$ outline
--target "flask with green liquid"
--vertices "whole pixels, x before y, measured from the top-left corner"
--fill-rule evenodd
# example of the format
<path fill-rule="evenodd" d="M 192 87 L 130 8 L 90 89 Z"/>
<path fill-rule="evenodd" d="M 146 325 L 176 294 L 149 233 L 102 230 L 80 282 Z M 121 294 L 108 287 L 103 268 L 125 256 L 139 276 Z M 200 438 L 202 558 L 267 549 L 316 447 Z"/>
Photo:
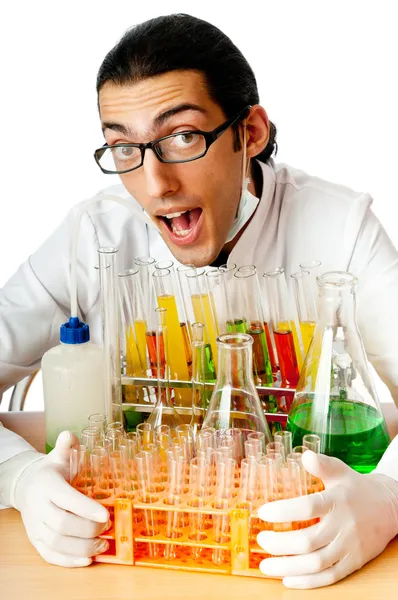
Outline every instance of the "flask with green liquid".
<path fill-rule="evenodd" d="M 312 341 L 301 372 L 294 399 L 288 418 L 287 429 L 293 433 L 293 446 L 301 445 L 303 436 L 310 433 L 319 435 L 321 442 L 320 452 L 339 458 L 359 473 L 368 473 L 374 469 L 390 442 L 389 436 L 368 364 L 361 337 L 357 326 L 355 312 L 355 296 L 357 279 L 347 272 L 328 272 L 317 278 L 318 290 L 318 320 Z"/>

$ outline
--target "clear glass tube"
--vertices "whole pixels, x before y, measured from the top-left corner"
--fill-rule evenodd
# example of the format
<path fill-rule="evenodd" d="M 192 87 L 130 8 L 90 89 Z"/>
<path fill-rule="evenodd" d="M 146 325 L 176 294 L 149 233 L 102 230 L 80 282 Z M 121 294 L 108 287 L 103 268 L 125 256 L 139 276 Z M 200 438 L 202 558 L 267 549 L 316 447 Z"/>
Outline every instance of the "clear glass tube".
<path fill-rule="evenodd" d="M 271 313 L 274 338 L 277 352 L 282 379 L 282 383 L 292 387 L 296 387 L 299 377 L 299 362 L 297 352 L 301 353 L 301 347 L 299 343 L 296 328 L 289 304 L 288 292 L 283 268 L 278 268 L 264 274 L 266 282 Z"/>
<path fill-rule="evenodd" d="M 103 500 L 109 498 L 111 495 L 110 485 L 109 460 L 109 455 L 105 448 L 95 448 L 91 451 L 90 460 L 92 484 L 92 490 L 91 495 L 94 500 Z"/>
<path fill-rule="evenodd" d="M 239 318 L 244 320 L 246 332 L 253 337 L 253 374 L 256 385 L 271 385 L 273 382 L 273 376 L 266 334 L 264 326 L 265 322 L 260 296 L 260 291 L 256 271 L 251 268 L 247 268 L 244 270 L 238 271 L 233 275 L 236 280 L 238 294 L 237 294 Z"/>
<path fill-rule="evenodd" d="M 120 349 L 119 316 L 119 300 L 117 282 L 116 270 L 117 250 L 116 248 L 103 247 L 98 249 L 100 278 L 102 325 L 102 339 L 105 363 L 105 390 L 107 421 L 121 420 L 123 416 L 122 409 Z"/>
<path fill-rule="evenodd" d="M 82 430 L 80 438 L 81 444 L 85 446 L 90 453 L 98 442 L 102 440 L 103 436 L 102 432 L 96 427 L 91 426 Z"/>
<path fill-rule="evenodd" d="M 311 261 L 306 261 L 299 264 L 301 271 L 306 271 L 310 272 L 310 276 L 312 284 L 313 289 L 313 293 L 315 300 L 317 299 L 318 291 L 316 280 L 318 276 L 321 276 L 324 269 L 322 265 L 321 261 L 315 260 L 309 260 Z"/>
<path fill-rule="evenodd" d="M 251 336 L 244 334 L 224 334 L 217 339 L 219 354 L 219 368 L 216 382 L 204 422 L 202 427 L 212 427 L 223 430 L 236 427 L 240 429 L 254 430 L 263 432 L 268 442 L 270 438 L 270 433 L 253 380 L 252 369 L 252 348 L 253 340 Z"/>
<path fill-rule="evenodd" d="M 70 467 L 69 480 L 71 485 L 80 492 L 86 495 L 88 494 L 89 481 L 88 480 L 88 452 L 85 445 L 79 445 L 79 448 L 72 447 L 70 451 Z"/>
<path fill-rule="evenodd" d="M 216 482 L 214 504 L 215 508 L 220 509 L 224 511 L 230 508 L 235 493 L 234 480 L 236 462 L 230 458 L 224 458 L 216 463 Z M 229 514 L 213 514 L 213 537 L 215 542 L 222 543 L 229 541 L 228 533 L 230 522 Z M 221 565 L 226 559 L 225 550 L 218 548 L 214 548 L 212 554 L 212 560 L 214 564 Z"/>
<path fill-rule="evenodd" d="M 195 320 L 204 324 L 204 339 L 205 343 L 210 345 L 212 357 L 214 362 L 215 368 L 217 371 L 217 354 L 216 339 L 219 333 L 219 329 L 213 296 L 209 291 L 206 282 L 206 277 L 204 269 L 197 270 L 194 266 L 189 270 L 185 271 L 185 276 L 188 280 L 188 284 Z"/>
<path fill-rule="evenodd" d="M 153 284 L 152 275 L 154 271 L 155 259 L 149 256 L 134 257 L 134 264 L 139 270 L 140 281 L 141 285 L 140 285 L 142 293 L 143 306 L 146 307 L 147 311 L 151 311 L 155 304 L 154 301 L 154 291 Z"/>
<path fill-rule="evenodd" d="M 175 294 L 173 278 L 169 269 L 155 269 L 153 276 L 158 303 L 159 307 L 167 309 L 166 320 L 166 324 L 169 337 L 172 341 L 168 363 L 172 379 L 189 381 L 190 377 L 186 356 L 185 343 L 181 323 L 185 326 L 179 317 Z M 177 388 L 174 390 L 175 396 L 176 404 L 183 406 L 191 406 L 191 392 Z"/>
<path fill-rule="evenodd" d="M 275 433 L 274 436 L 274 441 L 282 444 L 284 449 L 284 455 L 285 459 L 292 451 L 292 433 L 289 431 L 283 430 L 285 431 L 280 431 Z"/>
<path fill-rule="evenodd" d="M 192 357 L 191 348 L 191 330 L 190 325 L 194 320 L 192 311 L 190 308 L 189 295 L 184 285 L 183 271 L 191 268 L 192 267 L 180 265 L 176 270 L 173 261 L 169 260 L 162 261 L 158 261 L 155 265 L 155 268 L 159 270 L 169 269 L 173 282 L 173 288 L 175 292 L 175 296 L 178 314 L 181 317 L 180 322 L 180 326 L 184 343 L 184 347 L 189 374 L 191 374 Z"/>
<path fill-rule="evenodd" d="M 106 416 L 102 413 L 94 413 L 88 416 L 88 423 L 89 427 L 95 427 L 104 433 L 106 428 Z"/>
<path fill-rule="evenodd" d="M 316 304 L 314 294 L 314 288 L 312 279 L 309 271 L 302 270 L 291 275 L 293 282 L 293 287 L 300 327 L 304 349 L 304 355 L 306 355 L 310 346 L 315 328 L 317 317 Z"/>
<path fill-rule="evenodd" d="M 316 453 L 320 453 L 320 438 L 318 435 L 312 434 L 308 434 L 303 436 L 303 446 L 312 451 Z"/>
<path fill-rule="evenodd" d="M 157 315 L 158 323 L 156 333 L 156 369 L 158 382 L 157 393 L 157 399 L 149 417 L 146 422 L 151 425 L 153 429 L 157 429 L 160 425 L 168 425 L 170 429 L 174 429 L 183 422 L 170 400 L 169 375 L 169 354 L 170 342 L 166 322 L 166 308 L 158 307 L 155 311 Z M 161 378 L 165 378 L 165 387 L 161 385 Z"/>
<path fill-rule="evenodd" d="M 202 323 L 192 323 L 192 355 L 193 359 L 192 364 L 192 416 L 190 424 L 193 430 L 195 438 L 201 428 L 205 417 L 206 409 L 206 392 L 205 383 L 206 379 L 205 370 L 205 356 L 204 327 Z"/>
<path fill-rule="evenodd" d="M 119 273 L 119 280 L 121 295 L 122 312 L 124 316 L 124 331 L 126 350 L 127 374 L 139 377 L 145 377 L 148 366 L 146 341 L 147 323 L 147 316 L 141 286 L 140 270 L 137 268 L 127 270 Z"/>

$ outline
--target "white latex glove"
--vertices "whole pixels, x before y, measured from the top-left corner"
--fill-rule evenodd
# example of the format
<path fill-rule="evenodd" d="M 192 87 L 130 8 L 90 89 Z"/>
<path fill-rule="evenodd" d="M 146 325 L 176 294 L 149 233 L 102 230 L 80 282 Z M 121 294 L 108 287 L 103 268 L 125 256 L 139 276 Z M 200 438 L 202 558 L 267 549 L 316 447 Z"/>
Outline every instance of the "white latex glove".
<path fill-rule="evenodd" d="M 33 451 L 24 452 L 8 461 L 8 504 L 17 508 L 20 512 L 30 541 L 44 559 L 51 564 L 67 567 L 80 567 L 89 565 L 92 561 L 91 557 L 105 551 L 109 545 L 107 541 L 97 537 L 109 528 L 109 515 L 107 510 L 97 502 L 85 496 L 70 486 L 68 482 L 70 465 L 70 449 L 78 446 L 79 442 L 72 433 L 65 431 L 59 435 L 54 449 L 47 456 Z M 3 473 L 2 482 L 7 482 L 7 474 Z M 15 478 L 15 471 L 19 469 L 19 476 Z"/>
<path fill-rule="evenodd" d="M 320 522 L 306 529 L 284 532 L 263 531 L 258 534 L 258 543 L 266 552 L 278 556 L 263 560 L 259 568 L 265 575 L 283 577 L 284 586 L 291 588 L 315 588 L 332 584 L 345 577 L 381 553 L 390 541 L 398 532 L 398 481 L 383 473 L 373 471 L 366 475 L 358 473 L 337 459 L 307 451 L 303 455 L 302 462 L 307 471 L 324 481 L 325 490 L 311 495 L 268 503 L 259 509 L 259 517 L 268 522 L 288 522 L 321 518 Z M 397 451 L 395 450 L 395 466 L 398 461 Z"/>

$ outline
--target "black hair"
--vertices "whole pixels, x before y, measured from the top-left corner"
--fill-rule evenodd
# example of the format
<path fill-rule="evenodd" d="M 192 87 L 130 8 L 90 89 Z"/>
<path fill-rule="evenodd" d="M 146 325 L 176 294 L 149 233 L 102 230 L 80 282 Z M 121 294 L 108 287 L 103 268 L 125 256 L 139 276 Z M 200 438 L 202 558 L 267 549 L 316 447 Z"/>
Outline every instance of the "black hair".
<path fill-rule="evenodd" d="M 97 77 L 97 94 L 107 81 L 119 85 L 132 84 L 151 77 L 175 70 L 196 70 L 204 74 L 210 96 L 221 108 L 228 119 L 246 106 L 260 103 L 255 76 L 249 64 L 241 52 L 223 32 L 213 25 L 201 19 L 185 14 L 173 14 L 152 19 L 130 28 L 106 56 L 100 67 Z M 270 122 L 269 140 L 265 148 L 256 158 L 265 163 L 277 149 L 275 125 Z M 235 128 L 235 149 L 240 149 L 238 124 Z"/>

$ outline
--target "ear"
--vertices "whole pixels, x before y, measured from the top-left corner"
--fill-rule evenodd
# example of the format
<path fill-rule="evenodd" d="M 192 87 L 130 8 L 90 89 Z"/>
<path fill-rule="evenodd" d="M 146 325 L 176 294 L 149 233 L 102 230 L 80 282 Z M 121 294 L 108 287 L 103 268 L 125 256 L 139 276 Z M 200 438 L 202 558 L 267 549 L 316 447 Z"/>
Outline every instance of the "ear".
<path fill-rule="evenodd" d="M 247 139 L 246 143 L 247 149 L 247 159 L 256 156 L 264 150 L 269 140 L 269 120 L 266 112 L 262 106 L 258 105 L 252 105 L 249 115 L 245 119 L 247 131 Z"/>

